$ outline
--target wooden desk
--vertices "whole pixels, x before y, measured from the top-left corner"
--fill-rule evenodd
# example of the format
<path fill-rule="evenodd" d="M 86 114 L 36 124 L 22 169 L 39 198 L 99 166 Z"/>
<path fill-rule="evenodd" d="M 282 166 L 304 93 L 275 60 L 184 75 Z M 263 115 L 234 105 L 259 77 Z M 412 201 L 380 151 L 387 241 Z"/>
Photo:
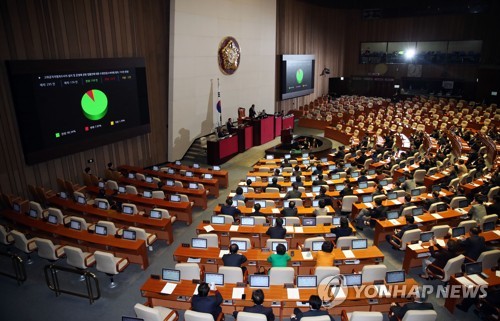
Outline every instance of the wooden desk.
<path fill-rule="evenodd" d="M 341 273 L 350 273 L 354 270 L 360 271 L 364 265 L 375 264 L 383 262 L 384 258 L 384 254 L 375 246 L 371 246 L 366 249 L 352 250 L 356 258 L 347 258 L 341 249 L 335 248 L 332 253 L 335 255 L 335 265 L 339 267 Z M 190 258 L 201 258 L 200 264 L 204 266 L 206 272 L 216 272 L 220 266 L 224 266 L 221 256 L 221 248 L 215 248 L 200 249 L 192 248 L 185 248 L 180 245 L 175 251 L 173 255 L 175 262 L 186 262 Z M 244 252 L 240 250 L 240 253 L 245 255 L 248 260 L 246 265 L 250 274 L 257 272 L 262 265 L 267 269 L 272 266 L 267 262 L 267 258 L 273 253 L 269 251 L 265 252 L 258 248 L 252 248 Z M 289 266 L 293 267 L 296 275 L 307 274 L 311 274 L 311 268 L 316 267 L 316 262 L 312 259 L 308 260 L 304 258 L 300 250 L 292 249 L 287 252 L 292 256 Z M 354 260 L 359 260 L 359 263 L 355 263 Z"/>
<path fill-rule="evenodd" d="M 431 228 L 435 225 L 447 224 L 451 226 L 458 224 L 462 215 L 461 213 L 452 209 L 448 209 L 447 211 L 437 213 L 443 218 L 437 218 L 431 214 L 427 212 L 422 215 L 418 216 L 422 221 L 421 223 L 415 222 L 415 223 L 424 225 L 420 229 L 426 230 Z M 390 220 L 376 220 L 375 230 L 373 244 L 378 246 L 382 242 L 386 242 L 385 235 L 391 235 L 394 233 L 394 229 L 399 228 L 406 224 L 406 219 L 403 217 L 401 217 L 396 220 L 401 224 L 397 225 L 393 225 Z"/>
<path fill-rule="evenodd" d="M 136 240 L 126 240 L 121 238 L 117 238 L 111 235 L 103 236 L 90 233 L 86 231 L 79 231 L 64 227 L 64 225 L 55 225 L 38 219 L 34 219 L 26 215 L 10 210 L 4 210 L 0 212 L 3 217 L 13 222 L 16 226 L 19 225 L 30 228 L 30 233 L 54 240 L 56 244 L 66 245 L 68 244 L 76 246 L 90 252 L 97 250 L 111 251 L 114 255 L 126 257 L 133 263 L 140 264 L 142 269 L 146 269 L 149 265 L 149 261 L 147 253 L 145 241 L 140 239 Z"/>
<path fill-rule="evenodd" d="M 88 204 L 83 205 L 68 199 L 63 199 L 56 196 L 48 199 L 48 202 L 64 210 L 69 210 L 73 212 L 79 213 L 86 217 L 90 216 L 98 219 L 105 219 L 114 222 L 118 222 L 125 225 L 130 225 L 143 228 L 150 233 L 155 233 L 159 239 L 165 240 L 167 244 L 171 244 L 173 241 L 173 233 L 172 224 L 170 219 L 155 219 L 139 215 L 128 215 L 112 210 L 103 210 Z"/>
<path fill-rule="evenodd" d="M 460 185 L 463 187 L 465 194 L 466 195 L 472 194 L 476 194 L 479 189 L 484 185 L 484 182 L 482 180 L 478 179 L 477 179 L 470 183 L 464 185 Z"/>
<path fill-rule="evenodd" d="M 267 207 L 265 208 L 261 208 L 260 212 L 266 216 L 272 216 L 281 217 L 280 212 L 282 208 L 272 207 Z M 315 208 L 312 207 L 296 206 L 299 216 L 312 216 Z M 241 211 L 242 215 L 248 216 L 252 216 L 254 214 L 254 210 L 252 207 L 240 206 L 237 208 Z M 335 214 L 335 210 L 330 206 L 325 206 L 329 214 Z M 214 209 L 214 213 L 219 214 L 221 213 L 221 206 L 217 205 Z"/>
<path fill-rule="evenodd" d="M 370 303 L 367 293 L 373 294 L 377 292 L 371 284 L 364 284 L 361 289 L 357 289 L 361 295 L 357 295 L 355 288 L 351 287 L 344 288 L 346 292 L 346 300 L 340 304 L 328 310 L 331 315 L 340 315 L 343 309 L 349 312 L 358 311 L 372 311 L 389 312 L 391 302 L 403 304 L 411 301 L 410 296 L 418 285 L 414 279 L 409 278 L 403 283 L 387 285 L 388 290 L 392 294 L 390 298 L 378 297 L 378 303 Z M 197 285 L 191 281 L 183 280 L 178 284 L 171 294 L 162 294 L 161 291 L 167 282 L 163 280 L 157 280 L 149 278 L 141 287 L 141 295 L 146 298 L 149 304 L 153 306 L 163 306 L 168 308 L 186 310 L 191 308 L 191 300 Z M 291 315 L 298 302 L 307 302 L 310 296 L 318 294 L 318 289 L 314 288 L 305 288 L 299 289 L 300 299 L 288 299 L 287 289 L 280 285 L 273 285 L 268 288 L 260 288 L 263 290 L 265 299 L 263 304 L 268 307 L 272 307 L 277 320 Z M 232 314 L 233 311 L 240 310 L 245 306 L 253 306 L 251 299 L 252 293 L 254 289 L 247 286 L 244 290 L 246 296 L 246 300 L 236 299 L 231 298 L 235 284 L 227 284 L 224 286 L 218 286 L 217 288 L 225 302 L 221 305 L 223 314 Z M 330 295 L 325 293 L 325 290 L 320 290 L 320 294 L 326 302 L 331 299 Z M 301 307 L 302 310 L 307 311 L 308 307 Z"/>
<path fill-rule="evenodd" d="M 218 180 L 219 184 L 219 187 L 223 188 L 227 188 L 229 186 L 228 183 L 228 171 L 226 170 L 216 170 L 204 168 L 193 168 L 192 166 L 182 165 L 177 165 L 174 163 L 170 163 L 166 166 L 177 170 L 181 170 L 192 171 L 192 172 L 200 175 L 205 174 L 212 174 L 214 178 Z"/>

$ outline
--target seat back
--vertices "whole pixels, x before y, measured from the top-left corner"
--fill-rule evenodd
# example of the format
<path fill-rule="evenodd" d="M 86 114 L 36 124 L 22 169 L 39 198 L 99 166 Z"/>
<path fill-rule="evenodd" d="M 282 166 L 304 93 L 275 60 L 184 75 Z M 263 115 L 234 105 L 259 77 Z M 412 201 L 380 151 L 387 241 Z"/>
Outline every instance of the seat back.
<path fill-rule="evenodd" d="M 312 242 L 316 242 L 319 241 L 323 242 L 325 241 L 324 237 L 320 236 L 316 237 L 306 238 L 304 242 L 304 247 L 307 248 L 312 249 Z"/>
<path fill-rule="evenodd" d="M 301 318 L 301 321 L 329 321 L 331 320 L 329 315 L 319 315 L 321 316 L 304 317 Z"/>
<path fill-rule="evenodd" d="M 12 244 L 14 241 L 13 236 L 8 232 L 7 231 L 3 225 L 0 225 L 0 243 L 7 245 Z"/>
<path fill-rule="evenodd" d="M 26 253 L 30 253 L 34 251 L 36 248 L 36 246 L 32 247 L 29 247 L 28 244 L 29 241 L 23 233 L 16 230 L 12 230 L 11 233 L 14 239 L 14 243 L 15 247 L 22 251 Z"/>
<path fill-rule="evenodd" d="M 137 303 L 134 307 L 134 310 L 138 318 L 144 319 L 144 321 L 164 321 L 164 317 L 161 316 L 160 311 L 160 310 Z"/>
<path fill-rule="evenodd" d="M 291 198 L 287 200 L 290 201 L 294 201 L 295 203 L 295 205 L 296 207 L 303 206 L 303 200 L 299 198 Z"/>
<path fill-rule="evenodd" d="M 266 242 L 266 247 L 270 249 L 272 249 L 272 243 L 275 242 L 285 243 L 289 244 L 288 243 L 286 239 L 275 239 L 269 238 Z"/>
<path fill-rule="evenodd" d="M 319 215 L 317 216 L 316 217 L 316 223 L 319 227 L 320 226 L 326 223 L 332 223 L 332 216 L 326 215 Z"/>
<path fill-rule="evenodd" d="M 238 312 L 237 319 L 239 321 L 267 321 L 267 318 L 265 314 L 259 313 L 253 313 L 241 311 L 242 312 Z"/>
<path fill-rule="evenodd" d="M 262 225 L 266 223 L 267 223 L 267 221 L 266 217 L 258 216 L 250 216 L 254 218 L 254 221 L 255 225 Z"/>
<path fill-rule="evenodd" d="M 85 263 L 85 256 L 82 250 L 79 248 L 71 246 L 64 246 L 64 251 L 66 255 L 66 260 L 67 264 L 80 269 L 86 269 L 87 267 Z"/>
<path fill-rule="evenodd" d="M 100 251 L 95 251 L 94 254 L 96 262 L 96 269 L 107 274 L 117 274 L 120 272 L 117 270 L 116 263 L 117 261 L 114 255 L 111 253 Z"/>
<path fill-rule="evenodd" d="M 487 195 L 488 199 L 489 202 L 493 202 L 493 198 L 498 194 L 500 190 L 500 186 L 495 186 L 490 189 Z"/>
<path fill-rule="evenodd" d="M 61 210 L 57 208 L 51 207 L 48 208 L 48 213 L 57 217 L 57 224 L 63 224 L 64 222 L 64 216 Z"/>
<path fill-rule="evenodd" d="M 355 236 L 345 236 L 337 238 L 336 245 L 337 248 L 347 247 L 351 248 L 352 240 L 356 240 L 358 238 Z"/>
<path fill-rule="evenodd" d="M 407 243 L 409 243 L 413 241 L 419 241 L 421 232 L 420 229 L 411 229 L 413 230 L 409 230 L 405 231 L 401 239 L 401 243 L 400 250 L 406 250 Z"/>
<path fill-rule="evenodd" d="M 36 246 L 37 244 L 38 255 L 42 258 L 49 260 L 55 261 L 59 258 L 56 254 L 55 247 L 52 241 L 47 239 L 37 238 L 35 240 Z"/>
<path fill-rule="evenodd" d="M 321 281 L 328 277 L 332 277 L 340 274 L 340 270 L 338 267 L 328 266 L 318 266 L 317 268 L 316 266 L 314 273 L 317 277 L 317 282 L 319 285 Z"/>
<path fill-rule="evenodd" d="M 298 217 L 286 217 L 285 220 L 285 224 L 283 225 L 289 226 L 293 226 L 295 224 L 301 224 L 300 218 Z"/>
<path fill-rule="evenodd" d="M 128 194 L 137 195 L 138 193 L 137 188 L 134 186 L 130 185 L 126 185 L 125 187 L 126 189 L 126 193 Z"/>
<path fill-rule="evenodd" d="M 219 246 L 218 234 L 200 234 L 196 237 L 200 238 L 208 240 L 207 241 L 207 247 L 218 248 Z"/>
<path fill-rule="evenodd" d="M 159 199 L 165 199 L 165 195 L 163 191 L 153 191 L 152 194 L 152 198 Z"/>
<path fill-rule="evenodd" d="M 280 192 L 278 188 L 274 187 L 267 187 L 265 190 L 266 193 L 278 193 Z"/>
<path fill-rule="evenodd" d="M 449 232 L 450 226 L 446 225 L 437 225 L 432 227 L 431 232 L 433 232 L 435 237 L 438 238 L 444 238 Z"/>
<path fill-rule="evenodd" d="M 465 227 L 465 233 L 469 233 L 470 229 L 473 227 L 477 226 L 477 222 L 474 220 L 467 220 L 459 223 L 458 227 Z"/>
<path fill-rule="evenodd" d="M 442 202 L 437 202 L 432 204 L 430 205 L 432 206 L 430 206 L 428 211 L 431 213 L 435 213 L 436 211 L 438 206 L 444 204 L 446 205 L 446 203 Z"/>
<path fill-rule="evenodd" d="M 484 223 L 495 222 L 495 225 L 498 220 L 498 215 L 496 214 L 489 214 L 491 215 L 487 215 L 481 218 L 479 225 L 480 225 L 481 231 L 483 228 Z"/>
<path fill-rule="evenodd" d="M 350 321 L 381 321 L 383 320 L 383 316 L 381 312 L 377 312 L 357 311 L 353 311 L 349 320 Z"/>
<path fill-rule="evenodd" d="M 110 235 L 114 235 L 116 234 L 118 229 L 117 228 L 113 222 L 100 220 L 100 221 L 97 222 L 98 225 L 105 226 L 107 231 L 107 234 Z"/>
<path fill-rule="evenodd" d="M 500 250 L 496 249 L 487 251 L 481 253 L 477 260 L 477 262 L 482 262 L 482 266 L 483 270 L 491 269 L 491 268 L 496 266 L 498 261 L 499 258 L 500 260 Z"/>
<path fill-rule="evenodd" d="M 453 197 L 450 203 L 450 207 L 453 209 L 455 209 L 459 207 L 459 202 L 463 200 L 467 200 L 468 199 L 464 196 L 455 196 L 457 197 Z"/>
<path fill-rule="evenodd" d="M 243 282 L 243 272 L 241 268 L 239 267 L 224 266 L 220 266 L 218 272 L 219 273 L 224 275 L 224 283 L 226 283 L 235 284 L 239 282 Z"/>
<path fill-rule="evenodd" d="M 236 237 L 232 237 L 231 239 L 230 237 L 230 244 L 234 243 L 233 242 L 233 241 L 244 242 L 246 243 L 246 246 L 247 250 L 251 248 L 252 248 L 251 242 L 249 238 Z"/>
<path fill-rule="evenodd" d="M 344 196 L 342 200 L 342 205 L 341 212 L 352 212 L 352 207 L 354 203 L 358 201 L 358 197 L 354 195 L 346 195 L 348 196 Z"/>
<path fill-rule="evenodd" d="M 200 268 L 198 264 L 196 263 L 178 263 L 174 266 L 176 270 L 180 270 L 181 278 L 183 280 L 191 280 L 195 279 L 200 280 Z"/>
<path fill-rule="evenodd" d="M 116 181 L 112 180 L 108 180 L 105 185 L 107 189 L 110 189 L 116 191 L 119 189 L 118 183 Z"/>
<path fill-rule="evenodd" d="M 404 208 L 401 214 L 401 216 L 410 215 L 412 215 L 412 210 L 415 208 L 417 208 L 417 206 L 411 206 Z"/>
<path fill-rule="evenodd" d="M 227 224 L 232 224 L 234 221 L 234 217 L 230 215 L 222 214 L 217 215 L 220 216 L 224 217 L 224 223 Z"/>
<path fill-rule="evenodd" d="M 187 321 L 214 321 L 212 314 L 210 313 L 197 312 L 192 310 L 186 310 L 184 314 L 184 320 Z"/>
<path fill-rule="evenodd" d="M 451 276 L 456 274 L 457 273 L 461 273 L 462 264 L 463 264 L 465 257 L 464 255 L 460 255 L 458 256 L 453 258 L 449 260 L 443 269 L 445 274 L 443 279 L 442 280 L 442 281 L 447 282 L 450 278 Z"/>
<path fill-rule="evenodd" d="M 133 215 L 137 214 L 138 212 L 137 206 L 135 204 L 129 203 L 123 203 L 122 205 L 122 209 L 126 206 L 130 207 L 131 209 L 132 207 L 132 211 Z"/>
<path fill-rule="evenodd" d="M 129 229 L 127 230 L 135 231 L 136 233 L 136 238 L 138 239 L 145 240 L 147 245 L 149 245 L 148 240 L 149 233 L 147 233 L 145 229 L 131 226 L 127 228 Z"/>
<path fill-rule="evenodd" d="M 414 179 L 416 183 L 422 183 L 424 182 L 424 178 L 426 174 L 426 170 L 422 169 L 419 169 L 415 171 L 414 175 Z"/>
<path fill-rule="evenodd" d="M 72 220 L 78 221 L 79 222 L 81 226 L 81 230 L 83 231 L 88 229 L 88 224 L 84 218 L 76 216 L 71 216 L 69 217 L 68 218 L 68 222 Z"/>
<path fill-rule="evenodd" d="M 31 201 L 29 203 L 30 210 L 32 209 L 36 211 L 37 213 L 38 218 L 42 218 L 43 209 L 41 205 L 37 202 Z"/>
<path fill-rule="evenodd" d="M 162 216 L 162 218 L 170 218 L 169 211 L 165 209 L 155 208 L 155 210 L 161 212 Z"/>
<path fill-rule="evenodd" d="M 293 267 L 274 267 L 272 268 L 271 268 L 269 273 L 270 281 L 270 285 L 281 285 L 285 283 L 294 283 L 295 275 L 295 271 Z"/>
<path fill-rule="evenodd" d="M 374 265 L 367 265 L 363 266 L 362 271 L 362 278 L 363 282 L 371 283 L 372 282 L 378 280 L 384 280 L 386 275 L 387 269 L 386 265 L 382 264 L 378 264 Z"/>

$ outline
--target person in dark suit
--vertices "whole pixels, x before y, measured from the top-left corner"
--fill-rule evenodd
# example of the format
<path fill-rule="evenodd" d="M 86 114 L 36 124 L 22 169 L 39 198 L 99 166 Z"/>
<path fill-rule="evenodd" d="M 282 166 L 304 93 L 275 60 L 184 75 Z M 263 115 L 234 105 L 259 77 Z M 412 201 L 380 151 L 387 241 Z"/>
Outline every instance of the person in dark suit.
<path fill-rule="evenodd" d="M 294 176 L 301 176 L 302 172 L 301 173 L 300 167 L 299 165 L 295 165 L 294 168 L 294 170 L 292 174 Z"/>
<path fill-rule="evenodd" d="M 191 309 L 197 312 L 210 313 L 216 321 L 218 316 L 222 311 L 220 304 L 223 302 L 223 298 L 217 289 L 214 296 L 208 296 L 210 289 L 208 283 L 203 282 L 198 286 L 198 295 L 193 295 L 191 303 Z"/>
<path fill-rule="evenodd" d="M 338 239 L 340 237 L 347 236 L 351 236 L 353 232 L 352 228 L 350 226 L 349 228 L 349 223 L 347 217 L 342 217 L 340 220 L 340 226 L 338 227 L 331 228 L 331 233 L 335 234 L 336 239 Z"/>
<path fill-rule="evenodd" d="M 299 308 L 295 307 L 294 309 L 294 313 L 291 317 L 291 320 L 296 321 L 300 321 L 302 317 L 311 317 L 318 316 L 327 315 L 329 316 L 331 321 L 335 321 L 336 320 L 332 317 L 334 316 L 329 315 L 328 311 L 320 310 L 322 305 L 322 301 L 320 297 L 317 295 L 311 295 L 309 299 L 309 302 L 310 310 L 305 312 L 302 312 Z"/>
<path fill-rule="evenodd" d="M 404 198 L 405 202 L 401 207 L 400 209 L 400 213 L 399 214 L 401 215 L 404 209 L 408 207 L 414 206 L 416 205 L 412 202 L 411 201 L 411 194 L 407 193 Z"/>
<path fill-rule="evenodd" d="M 375 226 L 375 221 L 372 219 L 385 219 L 386 217 L 387 207 L 383 206 L 381 197 L 380 198 L 375 199 L 375 207 L 371 209 L 366 208 L 362 209 L 356 219 L 356 228 L 362 230 L 365 225 Z"/>
<path fill-rule="evenodd" d="M 264 294 L 262 290 L 261 289 L 257 289 L 252 292 L 252 301 L 253 301 L 255 305 L 250 307 L 244 307 L 242 311 L 246 312 L 263 314 L 267 317 L 267 321 L 274 321 L 275 317 L 272 308 L 268 307 L 265 307 L 262 305 L 264 301 Z M 233 311 L 233 315 L 236 320 L 238 312 L 238 311 Z"/>
<path fill-rule="evenodd" d="M 240 254 L 237 253 L 239 249 L 238 245 L 234 243 L 230 245 L 229 250 L 229 254 L 224 254 L 222 258 L 225 267 L 226 266 L 237 267 L 241 267 L 241 265 L 247 261 L 247 259 L 244 255 Z"/>
<path fill-rule="evenodd" d="M 402 237 L 406 231 L 414 229 L 418 229 L 418 225 L 414 224 L 415 221 L 413 216 L 411 215 L 405 215 L 405 217 L 407 224 L 404 226 L 399 230 L 395 229 L 396 234 L 395 235 L 398 239 L 393 239 L 394 242 L 398 243 L 398 240 L 402 238 Z M 386 235 L 386 239 L 389 243 L 391 239 L 391 235 Z"/>
<path fill-rule="evenodd" d="M 319 174 L 317 180 L 313 181 L 312 185 L 314 186 L 323 185 L 328 185 L 328 184 L 323 178 L 325 177 L 321 174 Z"/>
<path fill-rule="evenodd" d="M 360 176 L 358 178 L 357 182 L 360 183 L 358 182 L 363 182 L 368 181 L 368 177 L 366 175 L 367 172 L 364 168 L 362 171 L 361 169 Z"/>
<path fill-rule="evenodd" d="M 316 168 L 312 173 L 312 175 L 319 175 L 323 173 L 323 166 L 321 164 L 318 164 L 317 163 Z"/>
<path fill-rule="evenodd" d="M 287 192 L 284 198 L 284 200 L 287 200 L 291 198 L 300 198 L 302 194 L 298 189 L 299 185 L 298 186 L 297 182 L 293 182 L 292 185 L 292 190 Z"/>
<path fill-rule="evenodd" d="M 418 276 L 424 279 L 430 278 L 427 271 L 428 269 L 437 274 L 443 273 L 441 271 L 434 268 L 433 266 L 443 269 L 446 265 L 449 260 L 457 256 L 459 248 L 459 243 L 454 239 L 450 239 L 447 244 L 447 248 L 444 248 L 435 241 L 435 239 L 431 239 L 429 248 L 431 255 L 428 259 L 424 259 L 422 262 L 423 273 Z M 433 246 L 437 247 L 438 251 L 435 250 Z"/>
<path fill-rule="evenodd" d="M 234 219 L 235 218 L 241 214 L 241 211 L 236 207 L 232 206 L 232 198 L 227 198 L 226 200 L 226 204 L 222 205 L 221 208 L 221 214 L 231 215 Z"/>
<path fill-rule="evenodd" d="M 436 203 L 441 202 L 440 198 L 439 197 L 439 191 L 433 191 L 432 194 L 433 198 L 425 200 L 424 204 L 424 208 L 427 212 L 428 211 L 432 204 Z"/>
<path fill-rule="evenodd" d="M 290 201 L 289 204 L 288 208 L 284 208 L 281 210 L 281 214 L 285 217 L 297 216 L 298 212 L 297 208 L 295 206 L 295 201 Z"/>
<path fill-rule="evenodd" d="M 486 207 L 487 213 L 488 214 L 500 214 L 500 195 L 496 195 L 493 200 L 493 204 L 490 205 Z"/>
<path fill-rule="evenodd" d="M 479 227 L 472 227 L 469 232 L 470 236 L 466 239 L 460 243 L 460 244 L 464 250 L 464 255 L 472 260 L 476 261 L 482 252 L 486 251 L 487 249 L 484 237 L 479 235 L 480 231 Z"/>
<path fill-rule="evenodd" d="M 256 117 L 255 106 L 253 103 L 249 110 L 249 117 L 252 119 Z"/>
<path fill-rule="evenodd" d="M 285 238 L 286 233 L 286 229 L 284 228 L 283 227 L 283 219 L 278 217 L 275 221 L 275 226 L 269 227 L 266 233 L 270 238 L 277 239 L 281 239 Z"/>
<path fill-rule="evenodd" d="M 399 305 L 393 302 L 390 307 L 389 318 L 390 321 L 395 321 L 400 320 L 403 318 L 407 311 L 412 310 L 434 310 L 433 304 L 425 302 L 427 298 L 427 294 L 422 287 L 418 287 L 418 288 L 415 294 L 414 302 L 407 303 L 403 306 L 399 306 Z"/>
<path fill-rule="evenodd" d="M 319 200 L 323 199 L 325 202 L 325 206 L 333 206 L 333 202 L 330 196 L 326 195 L 327 190 L 325 186 L 321 186 L 320 189 L 320 194 L 315 196 L 315 199 Z"/>
<path fill-rule="evenodd" d="M 296 176 L 295 181 L 294 183 L 299 187 L 303 187 L 304 185 L 304 183 L 302 181 L 302 177 L 300 176 Z"/>
<path fill-rule="evenodd" d="M 340 197 L 342 197 L 350 195 L 354 195 L 354 191 L 353 190 L 351 182 L 350 184 L 349 182 L 341 192 L 340 190 Z"/>
<path fill-rule="evenodd" d="M 255 203 L 257 204 L 254 204 L 254 213 L 253 211 L 252 216 L 265 216 L 261 211 L 260 213 L 261 205 L 259 203 Z"/>
<path fill-rule="evenodd" d="M 281 189 L 281 185 L 279 184 L 278 183 L 278 179 L 277 177 L 273 177 L 272 179 L 272 183 L 267 185 L 266 189 L 266 191 L 268 187 L 274 187 L 280 189 Z"/>

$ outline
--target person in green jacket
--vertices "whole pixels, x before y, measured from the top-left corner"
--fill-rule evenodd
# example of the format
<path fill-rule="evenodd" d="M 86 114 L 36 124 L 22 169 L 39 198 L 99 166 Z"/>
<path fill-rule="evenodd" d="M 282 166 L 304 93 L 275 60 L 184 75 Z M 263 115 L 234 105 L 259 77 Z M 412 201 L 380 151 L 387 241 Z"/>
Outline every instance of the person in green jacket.
<path fill-rule="evenodd" d="M 271 254 L 267 259 L 268 262 L 270 262 L 272 267 L 285 267 L 287 266 L 287 262 L 291 260 L 291 259 L 290 255 L 286 252 L 286 247 L 282 244 L 278 244 L 276 247 L 276 254 Z"/>

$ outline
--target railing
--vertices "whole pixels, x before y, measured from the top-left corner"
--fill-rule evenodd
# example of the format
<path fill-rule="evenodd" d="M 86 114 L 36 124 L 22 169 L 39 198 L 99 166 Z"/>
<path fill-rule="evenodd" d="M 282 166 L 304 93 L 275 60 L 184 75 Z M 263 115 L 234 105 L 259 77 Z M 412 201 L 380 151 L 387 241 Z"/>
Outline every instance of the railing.
<path fill-rule="evenodd" d="M 46 282 L 49 289 L 55 292 L 56 296 L 58 296 L 62 293 L 68 294 L 85 298 L 89 299 L 89 303 L 92 304 L 96 300 L 100 298 L 100 290 L 98 280 L 96 276 L 92 273 L 87 271 L 70 268 L 56 265 L 50 264 L 45 266 L 44 270 Z M 86 293 L 61 288 L 61 284 L 59 278 L 60 272 L 68 272 L 68 273 L 80 275 L 80 280 L 85 282 Z"/>
<path fill-rule="evenodd" d="M 14 272 L 13 274 L 8 272 L 0 271 L 0 275 L 3 275 L 16 280 L 19 286 L 20 285 L 27 279 L 25 267 L 23 263 L 23 260 L 17 255 L 10 253 L 8 253 L 0 252 L 0 255 L 3 256 L 7 257 L 11 259 L 12 267 Z"/>

